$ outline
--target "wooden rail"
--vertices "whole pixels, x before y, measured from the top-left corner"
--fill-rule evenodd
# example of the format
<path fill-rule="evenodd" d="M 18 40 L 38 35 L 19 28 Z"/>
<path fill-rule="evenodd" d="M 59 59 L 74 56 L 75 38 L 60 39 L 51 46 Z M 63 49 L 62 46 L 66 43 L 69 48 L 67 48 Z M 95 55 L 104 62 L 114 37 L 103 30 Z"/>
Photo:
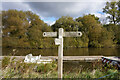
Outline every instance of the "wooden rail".
<path fill-rule="evenodd" d="M 100 57 L 104 57 L 102 56 L 65 56 L 64 55 L 63 60 L 72 60 L 85 61 L 91 61 L 103 59 Z M 52 59 L 57 60 L 58 58 L 58 56 L 41 56 L 41 59 Z M 20 59 L 24 59 L 26 57 L 24 56 L 0 56 L 0 60 L 4 57 L 14 57 L 19 60 Z"/>
<path fill-rule="evenodd" d="M 103 59 L 100 57 L 104 57 L 106 56 L 63 56 L 63 60 L 66 61 L 95 61 Z M 25 56 L 0 56 L 0 60 L 1 62 L 2 58 L 7 57 L 11 57 L 9 58 L 13 57 L 11 58 L 15 57 L 17 61 L 18 60 L 22 60 L 25 59 Z M 41 59 L 45 60 L 49 59 L 58 60 L 58 56 L 41 56 Z M 119 61 L 120 63 L 120 59 L 119 59 L 114 56 L 109 56 L 109 57 L 105 57 L 107 58 L 113 60 Z"/>

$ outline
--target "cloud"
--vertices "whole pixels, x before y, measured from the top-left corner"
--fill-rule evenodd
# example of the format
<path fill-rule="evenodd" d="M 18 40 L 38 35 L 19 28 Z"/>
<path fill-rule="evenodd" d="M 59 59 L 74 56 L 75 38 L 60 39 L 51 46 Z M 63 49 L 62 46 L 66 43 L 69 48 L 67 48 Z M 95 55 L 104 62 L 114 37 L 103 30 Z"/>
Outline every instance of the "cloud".
<path fill-rule="evenodd" d="M 110 0 L 2 0 L 2 2 L 105 2 Z"/>
<path fill-rule="evenodd" d="M 68 15 L 74 17 L 80 16 L 87 13 L 91 13 L 95 12 L 102 11 L 103 5 L 104 7 L 104 2 L 30 2 L 25 4 L 28 4 L 33 11 L 40 14 L 41 16 L 46 17 L 55 17 L 57 18 L 62 16 L 66 16 Z"/>
<path fill-rule="evenodd" d="M 27 10 L 31 10 L 31 9 L 28 4 L 27 4 L 20 2 L 2 2 L 2 10 L 5 10 L 14 9 L 26 11 Z"/>
<path fill-rule="evenodd" d="M 13 9 L 22 10 L 26 11 L 27 10 L 31 11 L 35 13 L 40 16 L 40 18 L 49 24 L 53 24 L 53 22 L 62 16 L 70 16 L 74 18 L 81 16 L 83 16 L 85 14 L 89 14 L 93 13 L 99 17 L 101 16 L 97 15 L 102 13 L 102 9 L 105 5 L 105 0 L 88 0 L 90 1 L 86 0 L 76 0 L 80 2 L 23 2 L 26 0 L 18 0 L 18 2 L 5 2 L 1 3 L 3 4 L 3 10 Z M 103 13 L 102 15 L 104 15 Z"/>
<path fill-rule="evenodd" d="M 102 8 L 105 6 L 105 2 L 104 1 L 102 2 L 103 1 L 99 2 L 93 1 L 94 2 L 89 2 L 85 1 L 87 2 L 31 2 L 27 3 L 34 12 L 39 14 L 41 16 L 45 18 L 43 20 L 48 18 L 49 17 L 55 17 L 57 19 L 61 17 L 62 16 L 70 16 L 75 18 L 76 17 L 83 16 L 85 14 L 89 14 L 94 13 L 99 14 L 96 12 L 102 12 Z M 47 24 L 49 22 L 50 25 L 52 22 L 51 20 L 47 20 Z M 101 18 L 101 16 L 97 16 L 100 18 Z M 103 19 L 103 16 L 102 17 Z"/>

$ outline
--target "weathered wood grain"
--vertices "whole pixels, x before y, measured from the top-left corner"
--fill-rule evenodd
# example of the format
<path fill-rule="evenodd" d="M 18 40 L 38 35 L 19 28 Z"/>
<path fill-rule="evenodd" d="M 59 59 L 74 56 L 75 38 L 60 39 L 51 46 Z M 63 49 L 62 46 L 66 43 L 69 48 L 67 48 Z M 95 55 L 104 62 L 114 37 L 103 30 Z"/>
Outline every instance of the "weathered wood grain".
<path fill-rule="evenodd" d="M 101 60 L 103 58 L 100 58 L 105 56 L 63 56 L 63 60 L 66 61 L 72 60 L 70 61 L 74 60 L 81 61 L 88 61 Z M 58 56 L 41 56 L 41 59 L 51 59 L 58 60 Z M 4 57 L 16 57 L 16 59 L 20 60 L 25 59 L 25 56 L 0 56 L 0 60 Z M 110 56 L 106 58 L 112 58 L 116 56 Z"/>

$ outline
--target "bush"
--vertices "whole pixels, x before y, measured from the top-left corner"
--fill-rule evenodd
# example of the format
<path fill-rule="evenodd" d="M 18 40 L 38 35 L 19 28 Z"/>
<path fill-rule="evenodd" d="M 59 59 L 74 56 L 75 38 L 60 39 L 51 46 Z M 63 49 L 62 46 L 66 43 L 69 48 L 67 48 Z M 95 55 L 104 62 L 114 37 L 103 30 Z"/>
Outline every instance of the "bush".
<path fill-rule="evenodd" d="M 41 73 L 48 72 L 52 70 L 55 70 L 57 67 L 58 66 L 54 63 L 50 63 L 44 64 L 42 63 L 38 65 L 36 69 L 36 71 Z"/>
<path fill-rule="evenodd" d="M 4 57 L 2 60 L 2 66 L 3 68 L 7 67 L 10 62 L 10 58 L 8 57 Z"/>

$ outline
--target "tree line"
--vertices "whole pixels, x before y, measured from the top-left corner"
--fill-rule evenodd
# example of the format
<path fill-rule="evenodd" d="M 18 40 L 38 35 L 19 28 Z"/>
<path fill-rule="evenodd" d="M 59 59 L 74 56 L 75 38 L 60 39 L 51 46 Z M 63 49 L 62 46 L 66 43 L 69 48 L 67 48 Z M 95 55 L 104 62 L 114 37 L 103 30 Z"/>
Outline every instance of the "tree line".
<path fill-rule="evenodd" d="M 64 28 L 65 31 L 80 31 L 83 33 L 82 37 L 78 38 L 64 38 L 64 48 L 73 47 L 115 47 L 120 45 L 120 1 L 116 1 L 118 2 L 106 2 L 106 6 L 103 9 L 103 13 L 109 14 L 108 15 L 106 18 L 106 20 L 107 24 L 102 24 L 98 17 L 95 17 L 97 16 L 90 14 L 82 16 L 84 17 L 79 17 L 75 19 L 72 18 L 74 17 L 67 16 L 63 16 L 57 20 L 56 21 L 53 25 L 50 26 L 40 19 L 39 16 L 34 13 L 33 13 L 30 11 L 22 11 L 14 10 L 2 11 L 2 46 L 5 47 L 12 47 L 31 48 L 55 48 L 58 46 L 55 46 L 54 39 L 52 38 L 44 38 L 42 34 L 43 32 L 50 31 L 48 32 L 54 31 L 58 31 L 58 28 Z"/>

